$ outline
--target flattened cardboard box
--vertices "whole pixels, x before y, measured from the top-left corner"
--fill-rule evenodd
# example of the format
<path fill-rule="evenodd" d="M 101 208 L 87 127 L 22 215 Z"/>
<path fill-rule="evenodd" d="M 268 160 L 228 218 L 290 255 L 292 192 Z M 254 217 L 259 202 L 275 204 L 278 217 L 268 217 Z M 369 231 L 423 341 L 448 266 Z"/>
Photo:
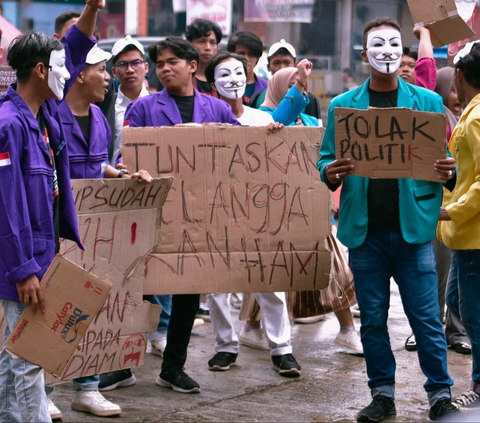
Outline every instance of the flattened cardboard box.
<path fill-rule="evenodd" d="M 61 244 L 61 253 L 68 258 L 87 270 L 112 282 L 112 289 L 64 370 L 61 379 L 65 380 L 127 368 L 141 366 L 145 359 L 148 332 L 157 328 L 161 308 L 143 300 L 143 289 L 145 269 L 145 258 L 160 242 L 161 211 L 171 186 L 172 178 L 162 178 L 145 185 L 133 180 L 124 179 L 94 180 L 76 180 L 72 181 L 81 238 L 86 251 L 81 251 L 74 243 L 64 240 Z"/>
<path fill-rule="evenodd" d="M 407 0 L 408 6 L 415 24 L 419 26 L 423 26 L 429 29 L 433 46 L 437 48 L 468 38 L 472 37 L 475 33 L 458 13 L 456 5 L 454 0 Z"/>
<path fill-rule="evenodd" d="M 374 178 L 410 178 L 438 182 L 438 175 L 434 168 L 435 160 L 446 157 L 446 120 L 445 115 L 437 113 L 421 112 L 403 108 L 393 108 L 360 110 L 348 108 L 335 108 L 335 124 L 336 158 L 350 158 L 354 165 L 353 175 Z"/>
<path fill-rule="evenodd" d="M 163 212 L 161 235 L 162 243 L 147 259 L 145 294 L 234 292 L 260 292 L 322 289 L 328 285 L 331 259 L 330 253 L 325 249 L 324 241 L 331 231 L 330 193 L 320 179 L 316 166 L 323 129 L 316 127 L 286 127 L 269 135 L 264 127 L 243 127 L 211 124 L 200 126 L 183 126 L 152 128 L 124 128 L 122 153 L 124 162 L 131 170 L 145 169 L 155 176 L 174 175 L 174 182 Z"/>
<path fill-rule="evenodd" d="M 94 276 L 77 265 L 62 257 L 57 255 L 41 281 L 41 287 L 45 300 L 46 310 L 44 315 L 38 311 L 33 315 L 32 306 L 28 305 L 22 314 L 19 321 L 7 340 L 6 347 L 12 353 L 42 367 L 48 372 L 59 377 L 96 314 L 104 302 L 112 286 L 110 282 Z"/>

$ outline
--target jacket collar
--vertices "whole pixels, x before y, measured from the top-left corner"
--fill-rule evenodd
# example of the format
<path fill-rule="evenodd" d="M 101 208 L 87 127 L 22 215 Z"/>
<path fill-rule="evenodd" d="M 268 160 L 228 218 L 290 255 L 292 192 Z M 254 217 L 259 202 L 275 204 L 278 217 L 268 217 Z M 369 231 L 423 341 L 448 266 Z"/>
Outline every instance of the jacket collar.
<path fill-rule="evenodd" d="M 403 107 L 410 108 L 414 110 L 418 109 L 416 102 L 414 98 L 415 93 L 410 84 L 404 82 L 402 78 L 398 78 L 398 84 L 397 107 Z M 369 106 L 369 92 L 368 88 L 369 86 L 370 78 L 368 78 L 363 85 L 357 88 L 353 95 L 352 99 L 354 103 L 353 108 L 363 109 L 367 109 Z"/>
<path fill-rule="evenodd" d="M 17 84 L 11 84 L 8 89 L 4 96 L 3 101 L 10 99 L 15 106 L 24 116 L 30 128 L 35 131 L 39 132 L 39 127 L 38 122 L 36 118 L 33 114 L 24 100 L 16 91 Z"/>
<path fill-rule="evenodd" d="M 180 124 L 183 123 L 177 106 L 173 98 L 170 94 L 167 89 L 163 89 L 157 96 L 157 102 L 162 106 L 160 109 L 162 114 L 169 120 L 172 125 Z M 204 123 L 206 116 L 206 109 L 208 106 L 207 96 L 202 95 L 201 93 L 194 88 L 194 101 L 192 122 L 197 123 Z"/>

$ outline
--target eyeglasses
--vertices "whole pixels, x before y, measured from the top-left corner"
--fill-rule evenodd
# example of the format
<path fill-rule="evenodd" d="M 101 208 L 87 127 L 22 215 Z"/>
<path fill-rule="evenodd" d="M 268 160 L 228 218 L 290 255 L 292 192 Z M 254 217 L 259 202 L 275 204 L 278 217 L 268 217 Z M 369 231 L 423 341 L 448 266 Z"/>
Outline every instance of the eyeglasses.
<path fill-rule="evenodd" d="M 129 62 L 125 61 L 121 61 L 116 63 L 115 66 L 118 70 L 123 71 L 123 72 L 127 70 L 129 65 L 131 66 L 133 70 L 139 70 L 144 62 L 144 61 L 139 59 L 135 59 L 135 60 Z"/>

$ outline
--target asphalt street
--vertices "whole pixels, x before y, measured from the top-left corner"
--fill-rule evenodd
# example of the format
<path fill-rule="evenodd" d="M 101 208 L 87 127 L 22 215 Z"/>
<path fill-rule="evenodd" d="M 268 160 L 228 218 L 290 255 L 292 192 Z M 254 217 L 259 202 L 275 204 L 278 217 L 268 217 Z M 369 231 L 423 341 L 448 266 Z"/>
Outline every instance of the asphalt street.
<path fill-rule="evenodd" d="M 371 401 L 363 357 L 346 353 L 332 343 L 340 327 L 333 313 L 319 323 L 306 325 L 292 324 L 292 342 L 294 355 L 302 367 L 301 377 L 294 379 L 282 378 L 272 367 L 269 352 L 241 346 L 236 365 L 226 372 L 213 372 L 208 370 L 207 362 L 214 354 L 214 340 L 211 322 L 194 330 L 190 343 L 185 371 L 201 385 L 200 394 L 182 394 L 154 385 L 161 366 L 161 358 L 148 353 L 146 365 L 135 369 L 137 385 L 103 393 L 106 398 L 120 405 L 122 409 L 121 417 L 103 418 L 71 410 L 70 406 L 73 395 L 70 383 L 63 383 L 57 386 L 51 397 L 63 414 L 63 422 L 288 422 L 354 422 L 358 411 Z M 404 350 L 404 342 L 411 332 L 403 311 L 396 286 L 392 282 L 392 298 L 389 316 L 389 326 L 391 342 L 397 361 L 396 386 L 396 399 L 397 417 L 387 421 L 406 422 L 427 422 L 429 406 L 423 386 L 425 378 L 419 367 L 417 353 Z M 450 375 L 455 382 L 452 391 L 453 396 L 458 396 L 469 388 L 472 362 L 471 357 L 459 354 L 449 349 L 448 355 Z M 480 408 L 476 410 L 466 410 L 456 416 L 456 421 L 480 421 Z M 231 310 L 238 334 L 242 323 L 238 319 L 238 310 Z M 354 319 L 358 328 L 360 324 L 359 319 Z"/>

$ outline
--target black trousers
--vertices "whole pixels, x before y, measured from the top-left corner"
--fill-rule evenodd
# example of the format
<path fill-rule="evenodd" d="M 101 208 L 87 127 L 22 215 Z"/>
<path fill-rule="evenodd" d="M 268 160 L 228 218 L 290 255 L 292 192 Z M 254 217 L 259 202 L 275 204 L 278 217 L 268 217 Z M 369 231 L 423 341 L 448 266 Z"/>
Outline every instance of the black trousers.
<path fill-rule="evenodd" d="M 167 334 L 167 340 L 162 367 L 162 371 L 166 371 L 174 367 L 180 369 L 184 367 L 187 357 L 187 350 L 195 317 L 199 308 L 200 298 L 200 294 L 188 294 L 184 295 L 173 295 L 172 302 L 172 309 Z"/>

